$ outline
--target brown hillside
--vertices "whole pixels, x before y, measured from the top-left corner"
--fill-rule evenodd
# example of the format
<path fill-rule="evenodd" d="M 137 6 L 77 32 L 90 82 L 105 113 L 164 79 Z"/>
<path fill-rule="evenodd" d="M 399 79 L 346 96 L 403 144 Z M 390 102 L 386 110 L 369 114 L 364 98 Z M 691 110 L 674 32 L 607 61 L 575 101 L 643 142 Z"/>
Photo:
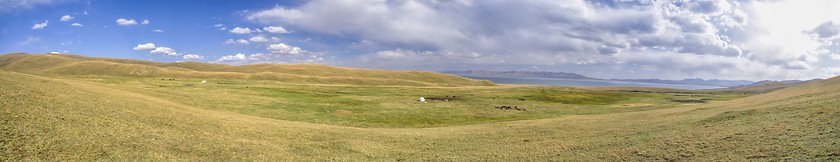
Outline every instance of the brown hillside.
<path fill-rule="evenodd" d="M 476 80 L 433 72 L 415 71 L 397 71 L 348 68 L 311 64 L 259 64 L 235 66 L 220 64 L 203 63 L 193 62 L 165 63 L 125 59 L 99 58 L 74 55 L 56 54 L 35 54 L 12 53 L 0 55 L 0 69 L 32 74 L 49 75 L 95 75 L 125 77 L 160 77 L 206 79 L 270 80 L 294 83 L 307 83 L 330 84 L 403 86 L 489 86 L 494 84 L 488 81 Z"/>

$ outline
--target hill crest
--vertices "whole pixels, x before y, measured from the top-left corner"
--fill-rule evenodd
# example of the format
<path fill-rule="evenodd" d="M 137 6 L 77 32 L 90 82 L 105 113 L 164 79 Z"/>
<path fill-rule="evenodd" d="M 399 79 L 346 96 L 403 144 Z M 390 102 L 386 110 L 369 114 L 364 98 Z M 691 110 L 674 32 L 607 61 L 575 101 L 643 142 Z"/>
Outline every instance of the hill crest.
<path fill-rule="evenodd" d="M 496 84 L 489 81 L 478 80 L 432 72 L 420 71 L 401 71 L 352 68 L 313 64 L 253 64 L 236 66 L 221 64 L 190 62 L 165 63 L 139 60 L 91 57 L 65 54 L 40 54 L 11 53 L 0 55 L 0 69 L 31 74 L 48 75 L 98 75 L 124 77 L 159 77 L 180 78 L 213 79 L 262 80 L 269 80 L 293 83 L 333 84 L 391 86 L 491 86 Z"/>

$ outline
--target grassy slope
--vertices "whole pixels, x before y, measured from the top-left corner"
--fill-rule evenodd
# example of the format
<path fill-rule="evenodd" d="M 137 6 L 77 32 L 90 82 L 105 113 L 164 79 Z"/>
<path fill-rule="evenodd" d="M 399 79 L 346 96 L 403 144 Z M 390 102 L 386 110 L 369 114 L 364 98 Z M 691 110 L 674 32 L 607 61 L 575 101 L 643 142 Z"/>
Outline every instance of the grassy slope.
<path fill-rule="evenodd" d="M 234 66 L 193 62 L 181 63 L 162 63 L 134 60 L 102 58 L 96 58 L 73 55 L 58 55 L 13 53 L 0 55 L 0 69 L 35 74 L 80 75 L 96 75 L 134 77 L 165 77 L 211 79 L 269 80 L 298 83 L 346 84 L 351 85 L 391 85 L 414 86 L 484 86 L 493 85 L 493 82 L 469 79 L 461 77 L 430 72 L 412 71 L 397 71 L 344 68 L 320 65 L 304 64 L 287 65 L 265 64 Z"/>
<path fill-rule="evenodd" d="M 5 71 L 0 71 L 0 131 L 0 160 L 106 160 L 127 159 L 226 160 L 295 159 L 350 160 L 355 159 L 378 160 L 421 159 L 438 160 L 491 159 L 618 160 L 836 160 L 840 157 L 840 136 L 838 132 L 840 117 L 840 77 L 744 98 L 708 104 L 683 106 L 667 109 L 593 115 L 570 115 L 545 119 L 427 128 L 360 128 L 297 122 L 258 117 L 225 111 L 212 111 L 163 96 L 155 96 L 138 88 L 132 89 L 87 80 L 51 78 Z M 548 95 L 545 100 L 555 100 L 554 96 Z"/>
<path fill-rule="evenodd" d="M 789 87 L 798 86 L 796 85 L 806 84 L 813 81 L 819 81 L 817 80 L 812 80 L 810 81 L 804 81 L 796 83 L 785 83 L 777 81 L 772 81 L 764 83 L 758 84 L 754 84 L 742 86 L 726 88 L 722 89 L 708 90 L 710 91 L 725 92 L 729 91 L 732 92 L 758 93 L 764 93 L 773 91 Z"/>

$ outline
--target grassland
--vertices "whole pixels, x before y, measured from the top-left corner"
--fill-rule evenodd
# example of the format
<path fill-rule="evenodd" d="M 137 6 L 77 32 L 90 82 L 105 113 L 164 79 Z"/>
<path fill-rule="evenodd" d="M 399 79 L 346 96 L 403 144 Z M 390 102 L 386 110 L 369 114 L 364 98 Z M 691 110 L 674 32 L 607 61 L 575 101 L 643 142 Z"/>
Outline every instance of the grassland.
<path fill-rule="evenodd" d="M 256 79 L 216 78 L 203 85 L 193 75 L 173 76 L 127 76 L 120 74 L 91 74 L 53 73 L 33 67 L 10 68 L 8 63 L 0 66 L 0 121 L 0 160 L 33 160 L 46 161 L 69 160 L 209 160 L 219 161 L 264 160 L 495 160 L 653 161 L 770 160 L 840 160 L 840 117 L 840 78 L 834 78 L 760 94 L 731 91 L 726 92 L 639 88 L 586 89 L 514 85 L 477 86 L 467 85 L 424 84 L 415 86 L 382 84 L 370 85 L 311 83 Z M 496 109 L 500 105 L 518 106 L 528 111 Z M 420 96 L 437 99 L 423 104 L 415 100 Z"/>
<path fill-rule="evenodd" d="M 97 58 L 73 55 L 35 54 L 12 53 L 0 55 L 0 68 L 7 70 L 43 75 L 63 75 L 84 76 L 88 75 L 103 76 L 113 76 L 139 78 L 167 77 L 174 78 L 226 79 L 245 80 L 270 80 L 288 83 L 359 85 L 386 85 L 409 86 L 488 86 L 494 83 L 487 81 L 477 80 L 431 72 L 415 71 L 399 71 L 377 70 L 345 68 L 311 64 L 260 64 L 237 66 L 193 62 L 165 63 L 123 59 Z"/>

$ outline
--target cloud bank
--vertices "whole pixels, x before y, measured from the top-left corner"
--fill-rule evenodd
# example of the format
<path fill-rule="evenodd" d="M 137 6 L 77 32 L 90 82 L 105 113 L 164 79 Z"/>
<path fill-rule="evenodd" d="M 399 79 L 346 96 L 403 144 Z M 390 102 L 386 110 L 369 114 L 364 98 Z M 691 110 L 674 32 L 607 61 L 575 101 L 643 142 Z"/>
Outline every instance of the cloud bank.
<path fill-rule="evenodd" d="M 553 71 L 562 71 L 566 68 L 575 68 L 593 76 L 609 78 L 616 77 L 632 78 L 630 73 L 651 70 L 667 71 L 664 75 L 675 78 L 700 77 L 739 79 L 778 79 L 799 78 L 816 75 L 822 67 L 831 65 L 825 59 L 840 51 L 830 46 L 837 44 L 838 26 L 828 19 L 840 13 L 840 5 L 819 6 L 831 1 L 816 3 L 734 0 L 688 1 L 591 1 L 577 0 L 565 1 L 543 0 L 508 1 L 499 0 L 411 1 L 312 0 L 293 7 L 279 6 L 250 13 L 246 19 L 259 23 L 293 28 L 297 32 L 355 41 L 345 47 L 355 51 L 356 66 L 386 68 L 397 68 L 408 65 L 443 65 L 434 67 L 456 67 L 470 68 L 500 65 L 507 67 L 524 67 L 541 66 Z M 790 7 L 814 12 L 797 14 L 793 17 L 784 15 Z M 614 72 L 597 72 L 591 69 L 615 69 Z M 824 11 L 812 8 L 829 8 Z"/>

